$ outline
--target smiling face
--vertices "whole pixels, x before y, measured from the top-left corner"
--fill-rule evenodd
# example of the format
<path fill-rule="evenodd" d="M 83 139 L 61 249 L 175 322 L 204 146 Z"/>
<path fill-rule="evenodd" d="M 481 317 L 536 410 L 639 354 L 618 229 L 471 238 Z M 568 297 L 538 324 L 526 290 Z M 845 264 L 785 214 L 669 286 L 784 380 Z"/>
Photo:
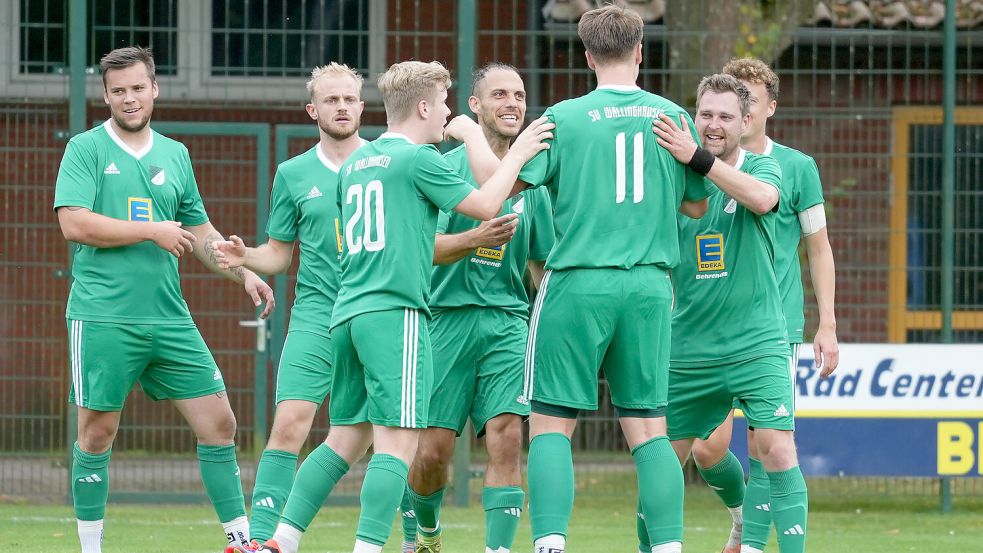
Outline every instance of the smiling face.
<path fill-rule="evenodd" d="M 516 72 L 506 69 L 492 69 L 486 73 L 477 88 L 478 94 L 470 98 L 470 106 L 472 110 L 478 117 L 479 124 L 484 128 L 492 131 L 506 138 L 514 138 L 521 131 L 526 111 L 526 95 L 522 79 Z"/>
<path fill-rule="evenodd" d="M 153 110 L 154 100 L 158 95 L 159 90 L 156 82 L 150 78 L 147 66 L 143 63 L 137 63 L 129 67 L 107 70 L 104 75 L 104 101 L 110 108 L 112 118 L 117 128 L 126 132 L 136 133 L 144 129 L 150 121 Z"/>
<path fill-rule="evenodd" d="M 342 75 L 325 75 L 314 83 L 311 103 L 307 105 L 307 110 L 312 119 L 316 120 L 320 129 L 330 137 L 336 140 L 343 140 L 355 134 L 360 126 L 360 118 L 365 105 L 360 99 L 360 92 L 358 84 L 353 77 Z"/>
<path fill-rule="evenodd" d="M 738 95 L 732 92 L 719 92 L 708 91 L 703 94 L 697 107 L 696 128 L 704 147 L 717 157 L 726 160 L 731 157 L 739 146 L 741 138 L 750 116 L 742 117 Z"/>
<path fill-rule="evenodd" d="M 766 86 L 762 83 L 743 80 L 741 81 L 750 92 L 750 108 L 749 110 L 751 119 L 743 137 L 747 140 L 752 140 L 760 137 L 766 133 L 766 129 L 767 119 L 774 115 L 777 106 L 777 102 L 770 98 Z"/>

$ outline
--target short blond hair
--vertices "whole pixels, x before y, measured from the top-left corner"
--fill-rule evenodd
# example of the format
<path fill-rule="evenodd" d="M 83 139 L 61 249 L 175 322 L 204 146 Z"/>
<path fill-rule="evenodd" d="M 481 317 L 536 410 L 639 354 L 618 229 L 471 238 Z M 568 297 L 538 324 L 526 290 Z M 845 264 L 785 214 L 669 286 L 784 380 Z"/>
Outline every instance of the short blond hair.
<path fill-rule="evenodd" d="M 779 89 L 779 77 L 766 63 L 759 59 L 752 57 L 746 57 L 742 58 L 734 58 L 725 65 L 722 72 L 726 74 L 731 75 L 742 81 L 764 85 L 769 96 L 769 100 L 777 100 Z"/>
<path fill-rule="evenodd" d="M 452 83 L 449 71 L 439 62 L 433 61 L 428 63 L 417 61 L 406 61 L 394 64 L 378 78 L 378 87 L 383 97 L 387 118 L 391 122 L 400 122 L 410 116 L 418 103 L 422 100 L 432 101 L 438 92 L 449 89 Z"/>
<path fill-rule="evenodd" d="M 342 77 L 346 76 L 352 78 L 355 82 L 360 93 L 361 92 L 363 81 L 363 76 L 345 64 L 340 64 L 336 62 L 332 62 L 323 66 L 317 66 L 312 69 L 310 78 L 306 84 L 307 90 L 313 101 L 314 88 L 316 84 L 321 78 L 333 76 L 336 77 Z"/>
<path fill-rule="evenodd" d="M 629 9 L 612 4 L 586 12 L 581 18 L 578 24 L 578 34 L 587 50 L 596 61 L 603 62 L 620 60 L 627 57 L 642 40 L 644 22 L 639 14 Z"/>

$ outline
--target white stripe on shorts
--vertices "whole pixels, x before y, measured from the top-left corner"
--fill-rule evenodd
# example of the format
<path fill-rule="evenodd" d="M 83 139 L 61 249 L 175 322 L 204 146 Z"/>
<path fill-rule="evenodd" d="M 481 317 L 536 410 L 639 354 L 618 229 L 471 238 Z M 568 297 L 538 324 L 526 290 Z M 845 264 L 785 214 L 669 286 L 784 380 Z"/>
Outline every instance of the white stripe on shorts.
<path fill-rule="evenodd" d="M 527 340 L 526 351 L 524 366 L 524 380 L 523 393 L 524 399 L 528 402 L 532 400 L 533 395 L 534 373 L 535 365 L 536 339 L 541 311 L 548 285 L 553 270 L 546 270 L 542 280 L 534 306 L 530 322 Z"/>
<path fill-rule="evenodd" d="M 403 362 L 401 388 L 401 409 L 400 426 L 406 428 L 416 428 L 416 402 L 417 398 L 416 387 L 418 356 L 419 322 L 419 311 L 412 309 L 404 308 Z"/>
<path fill-rule="evenodd" d="M 798 366 L 801 343 L 791 343 L 790 370 L 790 376 L 792 388 L 792 392 L 791 396 L 792 400 L 791 412 L 794 417 L 795 409 L 796 379 L 796 375 Z"/>
<path fill-rule="evenodd" d="M 73 385 L 76 405 L 83 406 L 84 401 L 83 394 L 82 377 L 83 373 L 82 368 L 83 364 L 82 355 L 82 321 L 76 320 L 71 321 L 70 345 Z"/>

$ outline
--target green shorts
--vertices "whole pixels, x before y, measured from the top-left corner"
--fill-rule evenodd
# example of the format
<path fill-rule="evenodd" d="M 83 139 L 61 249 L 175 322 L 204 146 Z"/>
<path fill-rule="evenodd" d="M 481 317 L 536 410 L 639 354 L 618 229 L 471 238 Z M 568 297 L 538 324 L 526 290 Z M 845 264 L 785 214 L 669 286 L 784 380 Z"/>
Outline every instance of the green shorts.
<path fill-rule="evenodd" d="M 195 324 L 163 325 L 119 324 L 73 320 L 68 319 L 68 323 L 72 384 L 69 401 L 81 407 L 99 411 L 121 411 L 127 396 L 137 381 L 152 400 L 196 398 L 225 390 L 224 379 Z"/>
<path fill-rule="evenodd" d="M 741 409 L 750 427 L 794 431 L 794 399 L 791 360 L 789 356 L 769 355 L 762 357 L 709 367 L 669 367 L 669 387 L 670 401 L 667 412 L 668 436 L 673 440 L 693 438 L 706 439 L 726 418 L 733 407 Z"/>
<path fill-rule="evenodd" d="M 598 268 L 546 271 L 531 319 L 527 351 L 524 390 L 525 399 L 533 401 L 533 410 L 539 412 L 541 404 L 566 408 L 596 410 L 598 405 L 598 370 L 602 369 L 609 386 L 612 404 L 622 409 L 637 412 L 630 416 L 657 417 L 664 415 L 667 398 L 672 293 L 668 272 L 655 266 L 638 266 L 631 269 Z"/>
<path fill-rule="evenodd" d="M 430 327 L 434 365 L 434 386 L 430 404 L 428 426 L 452 429 L 460 436 L 469 416 L 478 435 L 483 435 L 485 424 L 494 417 L 506 413 L 528 416 L 529 407 L 522 397 L 524 357 L 528 329 L 526 320 L 497 308 L 462 307 L 439 311 L 434 314 Z"/>
<path fill-rule="evenodd" d="M 427 424 L 433 374 L 431 347 L 426 316 L 423 312 L 411 309 L 395 309 L 358 315 L 331 330 L 332 362 L 335 372 L 330 390 L 329 409 L 331 425 L 351 425 L 366 422 L 388 427 L 425 428 Z"/>
<path fill-rule="evenodd" d="M 286 336 L 277 371 L 276 384 L 276 404 L 288 400 L 303 400 L 320 405 L 328 393 L 331 382 L 330 338 L 316 333 L 298 330 L 290 330 Z"/>

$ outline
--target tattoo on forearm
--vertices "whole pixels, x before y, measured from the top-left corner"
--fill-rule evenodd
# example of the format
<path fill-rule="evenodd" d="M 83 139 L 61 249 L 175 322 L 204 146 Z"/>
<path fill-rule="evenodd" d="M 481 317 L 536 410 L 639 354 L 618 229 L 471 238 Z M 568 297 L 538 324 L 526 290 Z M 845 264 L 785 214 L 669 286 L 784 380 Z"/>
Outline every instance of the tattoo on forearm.
<path fill-rule="evenodd" d="M 223 236 L 217 232 L 211 232 L 204 240 L 205 253 L 210 264 L 215 267 L 219 267 L 213 245 L 216 242 L 225 240 Z M 240 280 L 244 280 L 245 274 L 242 267 L 235 267 L 224 270 L 237 277 Z"/>
<path fill-rule="evenodd" d="M 226 394 L 225 391 L 220 391 L 215 394 L 215 396 L 218 398 L 224 398 Z"/>

